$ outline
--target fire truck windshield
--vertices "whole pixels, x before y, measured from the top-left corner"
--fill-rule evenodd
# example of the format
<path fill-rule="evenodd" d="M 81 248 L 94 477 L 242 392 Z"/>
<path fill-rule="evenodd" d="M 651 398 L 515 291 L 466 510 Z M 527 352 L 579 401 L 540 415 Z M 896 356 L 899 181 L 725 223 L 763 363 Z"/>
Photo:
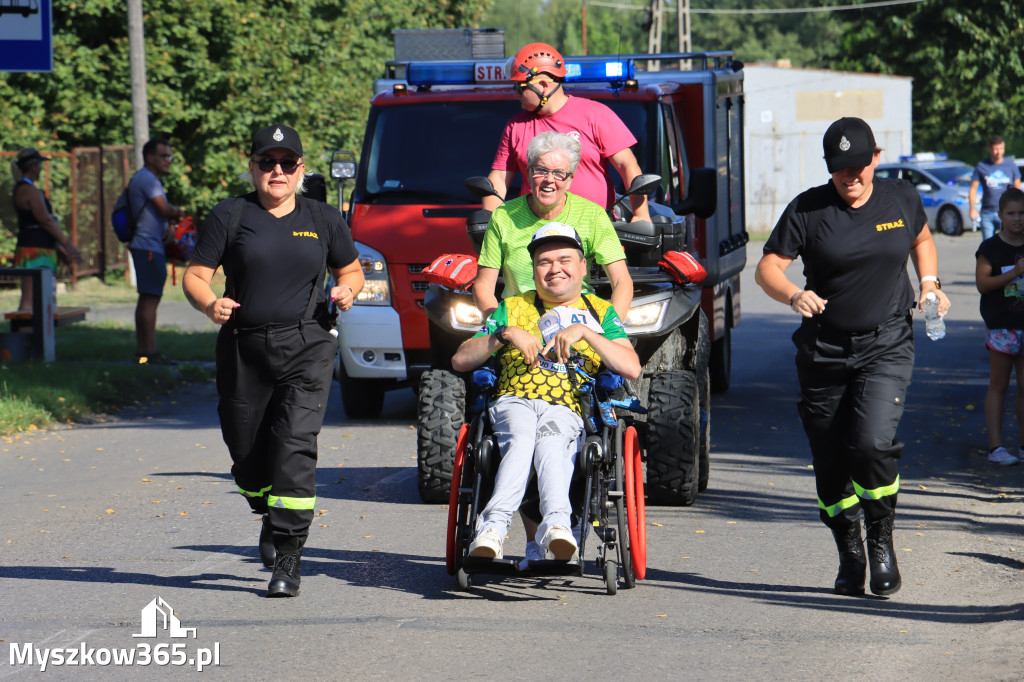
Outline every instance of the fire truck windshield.
<path fill-rule="evenodd" d="M 380 107 L 373 110 L 363 156 L 365 168 L 362 191 L 372 201 L 407 203 L 411 198 L 441 203 L 477 203 L 462 186 L 467 176 L 488 175 L 504 124 L 520 109 L 514 100 L 488 100 L 481 101 L 419 102 L 408 105 Z"/>
<path fill-rule="evenodd" d="M 369 122 L 367 141 L 363 151 L 363 172 L 356 190 L 356 201 L 381 203 L 477 203 L 463 187 L 464 178 L 488 174 L 504 125 L 520 110 L 516 100 L 463 100 L 442 102 L 422 102 L 373 108 Z M 633 148 L 642 169 L 659 135 L 655 117 L 648 116 L 646 102 L 612 99 L 601 99 L 616 112 L 639 141 Z M 621 181 L 612 166 L 609 171 L 618 192 L 623 191 Z M 520 178 L 512 184 L 508 198 L 519 196 Z"/>

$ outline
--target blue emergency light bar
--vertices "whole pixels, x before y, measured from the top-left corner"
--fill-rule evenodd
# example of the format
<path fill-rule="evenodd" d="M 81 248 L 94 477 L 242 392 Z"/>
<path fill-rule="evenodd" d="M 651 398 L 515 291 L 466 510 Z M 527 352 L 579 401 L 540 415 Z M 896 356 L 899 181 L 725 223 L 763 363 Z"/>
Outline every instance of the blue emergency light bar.
<path fill-rule="evenodd" d="M 937 153 L 927 152 L 908 155 L 901 155 L 899 158 L 900 162 L 920 162 L 943 161 L 949 160 L 945 153 Z"/>
<path fill-rule="evenodd" d="M 428 62 L 407 62 L 406 67 L 406 80 L 412 86 L 493 84 L 508 83 L 503 71 L 505 62 L 485 61 L 430 61 Z M 621 60 L 593 57 L 578 57 L 566 63 L 566 82 L 606 82 L 616 85 L 635 77 L 635 68 L 633 60 Z"/>

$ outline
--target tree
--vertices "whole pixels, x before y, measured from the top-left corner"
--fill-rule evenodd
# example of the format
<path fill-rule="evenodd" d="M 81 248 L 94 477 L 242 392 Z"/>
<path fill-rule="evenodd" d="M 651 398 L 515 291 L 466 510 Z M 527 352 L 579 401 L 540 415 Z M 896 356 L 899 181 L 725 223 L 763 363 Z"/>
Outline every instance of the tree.
<path fill-rule="evenodd" d="M 246 189 L 236 177 L 244 170 L 249 141 L 256 128 L 276 122 L 290 123 L 302 133 L 308 169 L 324 173 L 328 168 L 322 156 L 339 148 L 359 150 L 374 78 L 382 76 L 384 62 L 392 57 L 392 28 L 467 27 L 476 23 L 485 6 L 468 0 L 410 0 L 400 3 L 381 3 L 370 0 L 223 0 L 201 3 L 190 0 L 167 0 L 148 4 L 145 25 L 151 136 L 169 138 L 179 159 L 165 182 L 173 199 L 201 216 L 219 199 Z M 0 149 L 11 150 L 28 144 L 48 151 L 65 151 L 72 147 L 131 143 L 130 84 L 125 6 L 121 0 L 78 0 L 73 3 L 54 3 L 54 70 L 52 74 L 0 74 Z"/>
<path fill-rule="evenodd" d="M 975 0 L 970 3 L 929 2 L 891 9 L 885 14 L 866 16 L 863 21 L 850 24 L 843 40 L 842 58 L 835 59 L 834 65 L 840 68 L 913 77 L 913 112 L 915 149 L 972 150 L 979 156 L 990 134 L 999 133 L 1008 138 L 1024 135 L 1021 110 L 1024 105 L 1024 68 L 1020 47 L 1024 42 L 1024 25 L 1017 0 Z"/>

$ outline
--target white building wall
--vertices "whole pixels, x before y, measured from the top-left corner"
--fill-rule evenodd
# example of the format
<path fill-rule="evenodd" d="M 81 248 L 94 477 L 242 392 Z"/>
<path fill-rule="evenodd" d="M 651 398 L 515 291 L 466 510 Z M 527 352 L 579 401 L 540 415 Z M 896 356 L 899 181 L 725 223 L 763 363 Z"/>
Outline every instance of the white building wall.
<path fill-rule="evenodd" d="M 745 161 L 746 229 L 751 233 L 765 233 L 772 229 L 786 206 L 801 191 L 829 180 L 823 157 L 821 140 L 828 126 L 843 115 L 861 117 L 871 125 L 878 144 L 883 147 L 882 162 L 896 162 L 900 155 L 912 153 L 911 78 L 810 69 L 785 68 L 755 64 L 744 67 L 745 115 L 744 127 Z"/>

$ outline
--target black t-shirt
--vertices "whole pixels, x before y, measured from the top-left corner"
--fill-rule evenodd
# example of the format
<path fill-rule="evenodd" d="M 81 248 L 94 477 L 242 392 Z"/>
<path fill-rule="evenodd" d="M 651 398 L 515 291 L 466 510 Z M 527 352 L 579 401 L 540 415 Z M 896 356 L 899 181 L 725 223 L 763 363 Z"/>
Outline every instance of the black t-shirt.
<path fill-rule="evenodd" d="M 825 311 L 819 316 L 821 323 L 842 331 L 856 332 L 874 329 L 891 316 L 909 310 L 914 301 L 914 292 L 910 284 L 906 267 L 911 245 L 926 224 L 924 209 L 916 189 L 906 181 L 875 178 L 872 194 L 862 207 L 851 208 L 830 182 L 801 193 L 787 207 L 764 247 L 764 252 L 802 260 L 808 288 L 827 301 Z M 913 212 L 913 216 L 904 216 L 900 205 Z"/>
<path fill-rule="evenodd" d="M 1024 329 L 1024 283 L 1019 278 L 998 289 L 981 295 L 980 312 L 988 329 Z M 1014 246 L 1007 243 L 998 234 L 982 242 L 977 251 L 976 256 L 982 255 L 992 266 L 991 275 L 998 275 L 1015 265 L 1018 258 L 1024 257 L 1024 246 Z"/>
<path fill-rule="evenodd" d="M 299 197 L 294 210 L 286 216 L 277 218 L 260 206 L 254 192 L 244 196 L 246 202 L 233 244 L 225 251 L 230 214 L 234 198 L 218 203 L 206 220 L 191 261 L 212 268 L 222 265 L 233 287 L 233 298 L 242 305 L 234 311 L 234 322 L 240 327 L 258 326 L 269 323 L 285 323 L 299 321 L 304 317 L 314 282 L 322 285 L 322 251 L 310 212 L 312 201 Z M 347 225 L 337 209 L 323 203 L 322 208 L 326 224 L 322 236 L 326 241 L 328 266 L 336 268 L 346 266 L 357 258 L 357 252 Z M 322 287 L 318 286 L 318 300 L 327 300 Z"/>

